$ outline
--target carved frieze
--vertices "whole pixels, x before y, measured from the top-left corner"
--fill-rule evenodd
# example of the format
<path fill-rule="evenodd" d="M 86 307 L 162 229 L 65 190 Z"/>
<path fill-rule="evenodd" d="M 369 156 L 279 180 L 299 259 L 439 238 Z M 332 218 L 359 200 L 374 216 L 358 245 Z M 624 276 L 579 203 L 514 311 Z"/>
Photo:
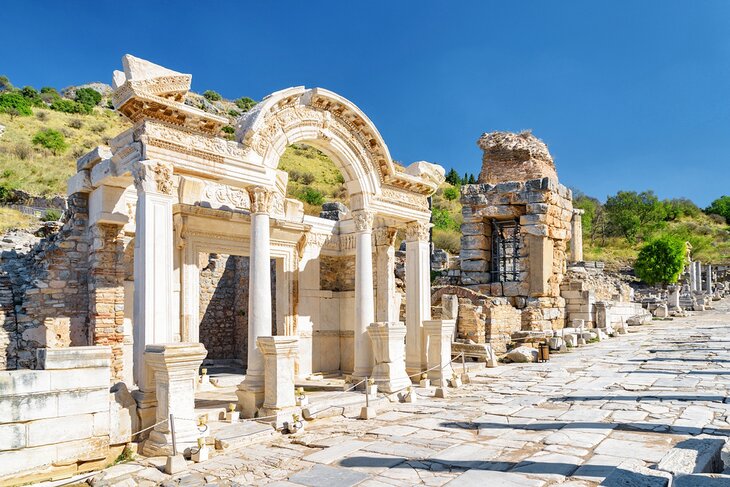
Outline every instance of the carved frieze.
<path fill-rule="evenodd" d="M 390 187 L 384 186 L 382 189 L 382 193 L 379 199 L 382 201 L 406 206 L 415 209 L 428 211 L 428 202 L 427 198 L 421 194 L 405 191 Z"/>
<path fill-rule="evenodd" d="M 235 188 L 222 184 L 207 182 L 203 194 L 204 201 L 210 202 L 213 207 L 227 207 L 233 209 L 250 210 L 250 201 L 248 193 L 244 189 Z"/>

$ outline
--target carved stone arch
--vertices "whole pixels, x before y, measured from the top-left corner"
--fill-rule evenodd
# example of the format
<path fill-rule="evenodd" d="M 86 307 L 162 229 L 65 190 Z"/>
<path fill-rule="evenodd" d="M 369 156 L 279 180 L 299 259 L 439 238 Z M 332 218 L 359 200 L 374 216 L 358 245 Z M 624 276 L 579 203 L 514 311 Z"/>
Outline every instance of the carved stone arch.
<path fill-rule="evenodd" d="M 361 202 L 355 206 L 365 206 L 371 197 L 382 193 L 382 186 L 399 177 L 386 145 L 373 123 L 354 103 L 332 92 L 319 88 L 310 89 L 295 87 L 273 93 L 240 118 L 237 124 L 237 137 L 240 142 L 251 149 L 258 164 L 274 169 L 287 146 L 300 142 L 313 146 L 327 154 L 335 163 L 341 171 L 352 196 L 362 194 Z"/>

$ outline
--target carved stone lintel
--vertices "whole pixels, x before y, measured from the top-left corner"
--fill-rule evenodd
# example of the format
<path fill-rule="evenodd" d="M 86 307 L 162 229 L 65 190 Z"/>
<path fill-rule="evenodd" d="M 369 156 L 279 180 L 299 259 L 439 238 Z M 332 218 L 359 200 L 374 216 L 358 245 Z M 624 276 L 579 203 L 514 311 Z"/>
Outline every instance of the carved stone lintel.
<path fill-rule="evenodd" d="M 173 185 L 173 168 L 171 164 L 157 161 L 141 161 L 133 165 L 132 171 L 135 187 L 138 192 L 153 193 L 168 195 L 172 195 Z"/>
<path fill-rule="evenodd" d="M 429 235 L 429 230 L 432 224 L 424 222 L 416 221 L 407 224 L 406 229 L 406 241 L 429 241 L 430 233 Z"/>
<path fill-rule="evenodd" d="M 270 214 L 272 210 L 274 193 L 271 189 L 261 186 L 252 186 L 248 188 L 248 192 L 250 201 L 251 214 L 264 213 Z"/>
<path fill-rule="evenodd" d="M 353 219 L 355 226 L 357 232 L 371 232 L 374 219 L 374 213 L 370 211 L 364 210 L 357 210 L 353 212 Z"/>
<path fill-rule="evenodd" d="M 374 232 L 375 246 L 394 246 L 397 234 L 397 228 L 382 226 L 375 229 Z"/>

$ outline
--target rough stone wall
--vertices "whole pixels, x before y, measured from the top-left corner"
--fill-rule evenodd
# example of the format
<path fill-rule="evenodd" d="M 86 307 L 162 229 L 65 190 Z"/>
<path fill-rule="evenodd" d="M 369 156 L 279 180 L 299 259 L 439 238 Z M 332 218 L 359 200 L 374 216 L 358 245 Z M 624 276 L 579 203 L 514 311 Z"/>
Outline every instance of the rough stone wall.
<path fill-rule="evenodd" d="M 476 143 L 483 150 L 482 169 L 478 179 L 478 183 L 488 183 L 493 184 L 506 181 L 525 181 L 545 177 L 550 177 L 558 181 L 554 163 L 545 144 L 529 132 L 523 132 L 518 134 L 506 132 L 484 133 Z"/>
<path fill-rule="evenodd" d="M 92 227 L 91 232 L 92 239 L 89 258 L 89 329 L 95 345 L 107 345 L 111 347 L 111 374 L 114 382 L 123 380 L 124 316 L 125 242 L 129 243 L 120 225 L 98 224 Z"/>
<path fill-rule="evenodd" d="M 42 241 L 28 254 L 22 255 L 12 252 L 5 252 L 0 263 L 2 273 L 11 290 L 15 313 L 10 313 L 6 303 L 3 307 L 3 336 L 0 340 L 0 358 L 5 369 L 30 368 L 35 366 L 35 349 L 43 347 L 66 347 L 70 345 L 87 345 L 89 341 L 88 319 L 89 301 L 89 237 L 87 229 L 88 215 L 88 197 L 83 194 L 74 194 L 68 200 L 67 219 L 59 232 Z M 8 285 L 3 294 L 6 298 Z"/>
<path fill-rule="evenodd" d="M 575 319 L 582 319 L 588 327 L 596 327 L 596 303 L 600 301 L 613 302 L 629 302 L 631 298 L 631 289 L 629 285 L 603 272 L 597 267 L 588 268 L 584 266 L 575 266 L 568 270 L 560 286 L 561 296 L 566 300 L 566 318 L 569 322 Z"/>
<path fill-rule="evenodd" d="M 354 291 L 355 287 L 355 256 L 320 256 L 320 289 L 336 292 L 349 291 Z"/>

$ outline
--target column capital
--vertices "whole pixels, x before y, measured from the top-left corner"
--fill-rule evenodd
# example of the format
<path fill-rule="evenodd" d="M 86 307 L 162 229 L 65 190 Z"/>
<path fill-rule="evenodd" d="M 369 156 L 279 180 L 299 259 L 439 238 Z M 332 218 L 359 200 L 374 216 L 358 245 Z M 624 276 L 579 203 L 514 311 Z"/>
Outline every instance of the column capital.
<path fill-rule="evenodd" d="M 272 189 L 262 186 L 251 186 L 246 189 L 250 199 L 250 208 L 251 214 L 270 214 L 273 206 L 273 196 L 274 192 Z"/>
<path fill-rule="evenodd" d="M 363 210 L 356 210 L 352 212 L 353 217 L 353 221 L 357 232 L 364 232 L 371 233 L 375 214 L 371 211 Z"/>
<path fill-rule="evenodd" d="M 430 223 L 418 221 L 407 223 L 406 228 L 406 241 L 429 241 L 429 231 L 432 225 Z"/>
<path fill-rule="evenodd" d="M 140 161 L 132 165 L 131 170 L 135 187 L 138 192 L 163 194 L 164 195 L 172 195 L 173 185 L 173 166 L 169 163 L 158 161 L 148 160 L 146 161 Z"/>
<path fill-rule="evenodd" d="M 394 246 L 397 234 L 397 229 L 393 227 L 382 226 L 375 228 L 373 232 L 376 246 Z"/>
<path fill-rule="evenodd" d="M 573 210 L 572 211 L 574 216 L 578 216 L 579 217 L 585 213 L 585 210 L 583 209 L 573 208 Z"/>

